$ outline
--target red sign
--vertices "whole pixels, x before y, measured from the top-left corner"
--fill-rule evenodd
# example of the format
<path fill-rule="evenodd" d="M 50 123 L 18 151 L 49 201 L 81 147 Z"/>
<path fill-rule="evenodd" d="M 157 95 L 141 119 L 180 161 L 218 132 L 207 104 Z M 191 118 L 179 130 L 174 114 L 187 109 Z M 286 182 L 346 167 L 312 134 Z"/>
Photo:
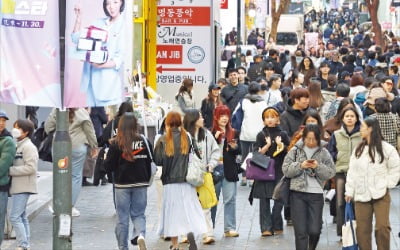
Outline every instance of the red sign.
<path fill-rule="evenodd" d="M 158 23 L 161 26 L 210 26 L 210 7 L 192 7 L 188 6 L 174 7 L 158 6 L 158 15 L 160 19 Z"/>
<path fill-rule="evenodd" d="M 157 51 L 156 60 L 157 64 L 182 64 L 182 59 L 183 61 L 182 54 L 182 45 L 157 45 Z"/>
<path fill-rule="evenodd" d="M 197 70 L 194 68 L 163 68 L 163 66 L 161 65 L 157 67 L 156 66 L 156 71 L 160 73 L 167 72 L 167 71 L 178 72 L 184 71 L 185 72 L 194 72 Z"/>
<path fill-rule="evenodd" d="M 220 9 L 228 9 L 228 0 L 221 0 L 220 5 Z"/>

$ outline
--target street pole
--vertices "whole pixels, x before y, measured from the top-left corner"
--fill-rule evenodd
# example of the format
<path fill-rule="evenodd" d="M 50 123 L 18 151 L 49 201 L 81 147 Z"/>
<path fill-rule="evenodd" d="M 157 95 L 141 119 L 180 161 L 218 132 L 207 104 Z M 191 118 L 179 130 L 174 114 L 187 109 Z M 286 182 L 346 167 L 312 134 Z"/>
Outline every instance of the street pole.
<path fill-rule="evenodd" d="M 52 156 L 53 164 L 53 208 L 54 212 L 53 217 L 53 249 L 62 250 L 72 250 L 72 221 L 71 214 L 72 204 L 71 155 L 72 149 L 70 136 L 69 135 L 69 118 L 68 111 L 64 108 L 60 109 L 57 109 L 56 118 L 56 129 L 53 141 L 53 152 Z M 59 6 L 59 21 L 60 43 L 60 77 L 61 93 L 62 107 L 64 107 L 64 100 L 63 96 L 64 92 L 64 70 L 65 48 L 65 34 L 66 12 L 66 0 L 58 0 Z"/>
<path fill-rule="evenodd" d="M 241 27 L 241 1 L 239 0 L 237 0 L 237 27 L 236 52 L 236 68 L 240 67 L 241 65 Z"/>
<path fill-rule="evenodd" d="M 71 228 L 72 230 L 71 215 L 72 202 L 71 191 L 72 187 L 71 172 L 71 142 L 69 132 L 68 111 L 57 109 L 56 124 L 56 130 L 53 145 L 53 207 L 54 211 L 53 220 L 53 249 L 62 250 L 72 250 L 72 239 Z"/>

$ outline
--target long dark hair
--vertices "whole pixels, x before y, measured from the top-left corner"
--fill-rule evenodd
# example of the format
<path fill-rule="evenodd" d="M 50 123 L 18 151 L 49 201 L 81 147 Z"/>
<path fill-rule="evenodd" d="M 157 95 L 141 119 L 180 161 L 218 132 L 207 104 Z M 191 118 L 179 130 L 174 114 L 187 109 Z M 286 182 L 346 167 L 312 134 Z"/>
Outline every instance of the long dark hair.
<path fill-rule="evenodd" d="M 182 83 L 181 87 L 179 89 L 178 93 L 175 97 L 176 100 L 178 100 L 178 96 L 183 94 L 183 92 L 187 92 L 189 95 L 191 99 L 192 97 L 191 89 L 193 86 L 193 80 L 192 80 L 188 78 L 187 78 L 183 80 Z"/>
<path fill-rule="evenodd" d="M 125 114 L 127 112 L 133 112 L 133 105 L 131 101 L 124 101 L 126 102 L 122 102 L 119 107 L 118 111 L 116 115 L 117 118 L 118 116 L 118 118 Z"/>
<path fill-rule="evenodd" d="M 306 113 L 303 119 L 301 124 L 304 126 L 306 125 L 306 122 L 309 117 L 311 117 L 317 120 L 317 124 L 320 130 L 322 135 L 324 134 L 323 131 L 323 125 L 322 120 L 318 111 L 314 109 L 309 109 Z"/>
<path fill-rule="evenodd" d="M 376 151 L 379 154 L 380 158 L 379 164 L 380 162 L 381 164 L 384 160 L 384 155 L 382 147 L 383 135 L 382 137 L 381 129 L 379 125 L 379 121 L 375 118 L 370 116 L 366 118 L 365 118 L 363 122 L 370 128 L 372 128 L 369 145 L 367 139 L 363 139 L 361 143 L 357 146 L 355 153 L 355 157 L 359 158 L 363 152 L 366 145 L 368 145 L 368 153 L 372 162 L 375 163 L 375 155 Z"/>
<path fill-rule="evenodd" d="M 188 109 L 185 113 L 185 115 L 183 121 L 184 128 L 193 136 L 191 137 L 195 137 L 196 122 L 199 120 L 200 116 L 200 111 L 196 109 Z M 205 129 L 203 128 L 199 128 L 199 133 L 198 131 L 197 139 L 199 142 L 204 140 L 205 138 Z"/>
<path fill-rule="evenodd" d="M 126 112 L 120 119 L 118 125 L 118 130 L 116 138 L 116 142 L 118 146 L 122 151 L 123 158 L 129 161 L 134 161 L 134 157 L 132 154 L 132 145 L 133 141 L 141 139 L 140 138 L 140 136 L 138 132 L 138 124 L 137 119 L 134 115 L 134 114 L 130 112 Z"/>

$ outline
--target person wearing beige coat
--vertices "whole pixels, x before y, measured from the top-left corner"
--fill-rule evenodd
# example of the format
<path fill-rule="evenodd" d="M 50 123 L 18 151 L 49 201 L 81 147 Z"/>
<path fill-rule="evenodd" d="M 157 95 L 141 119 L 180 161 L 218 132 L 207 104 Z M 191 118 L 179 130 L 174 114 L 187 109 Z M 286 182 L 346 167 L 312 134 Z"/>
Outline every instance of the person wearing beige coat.
<path fill-rule="evenodd" d="M 71 162 L 72 186 L 72 216 L 75 217 L 80 216 L 80 212 L 74 207 L 77 201 L 82 187 L 83 171 L 84 163 L 86 158 L 88 147 L 91 149 L 91 154 L 93 158 L 97 156 L 97 140 L 91 119 L 87 110 L 83 108 L 69 108 L 69 133 L 71 140 L 72 147 Z M 56 109 L 53 109 L 45 123 L 45 129 L 46 133 L 50 133 L 56 129 Z"/>
<path fill-rule="evenodd" d="M 31 141 L 29 137 L 33 134 L 34 126 L 32 122 L 28 120 L 18 120 L 14 123 L 14 127 L 12 130 L 12 134 L 17 143 L 17 148 L 13 164 L 9 170 L 9 174 L 11 177 L 11 182 L 10 193 L 12 196 L 12 203 L 10 215 L 10 220 L 15 230 L 18 250 L 29 249 L 30 245 L 29 244 L 30 234 L 29 223 L 26 212 L 26 208 L 28 200 L 31 194 L 37 194 L 37 180 L 38 156 L 38 152 L 36 146 Z"/>

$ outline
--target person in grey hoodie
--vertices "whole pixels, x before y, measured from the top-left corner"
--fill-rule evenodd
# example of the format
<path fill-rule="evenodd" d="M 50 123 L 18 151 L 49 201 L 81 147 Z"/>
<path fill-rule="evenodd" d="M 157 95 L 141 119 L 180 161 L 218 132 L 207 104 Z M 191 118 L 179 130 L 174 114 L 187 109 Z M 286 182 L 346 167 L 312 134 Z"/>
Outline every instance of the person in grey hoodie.
<path fill-rule="evenodd" d="M 315 124 L 307 124 L 304 129 L 301 141 L 297 142 L 285 157 L 282 168 L 283 173 L 286 177 L 291 178 L 290 185 L 290 202 L 291 212 L 295 235 L 295 242 L 296 250 L 302 250 L 304 249 L 315 250 L 317 246 L 320 236 L 322 227 L 322 215 L 324 202 L 323 193 L 324 182 L 335 175 L 335 166 L 328 150 L 322 145 L 320 127 Z"/>

